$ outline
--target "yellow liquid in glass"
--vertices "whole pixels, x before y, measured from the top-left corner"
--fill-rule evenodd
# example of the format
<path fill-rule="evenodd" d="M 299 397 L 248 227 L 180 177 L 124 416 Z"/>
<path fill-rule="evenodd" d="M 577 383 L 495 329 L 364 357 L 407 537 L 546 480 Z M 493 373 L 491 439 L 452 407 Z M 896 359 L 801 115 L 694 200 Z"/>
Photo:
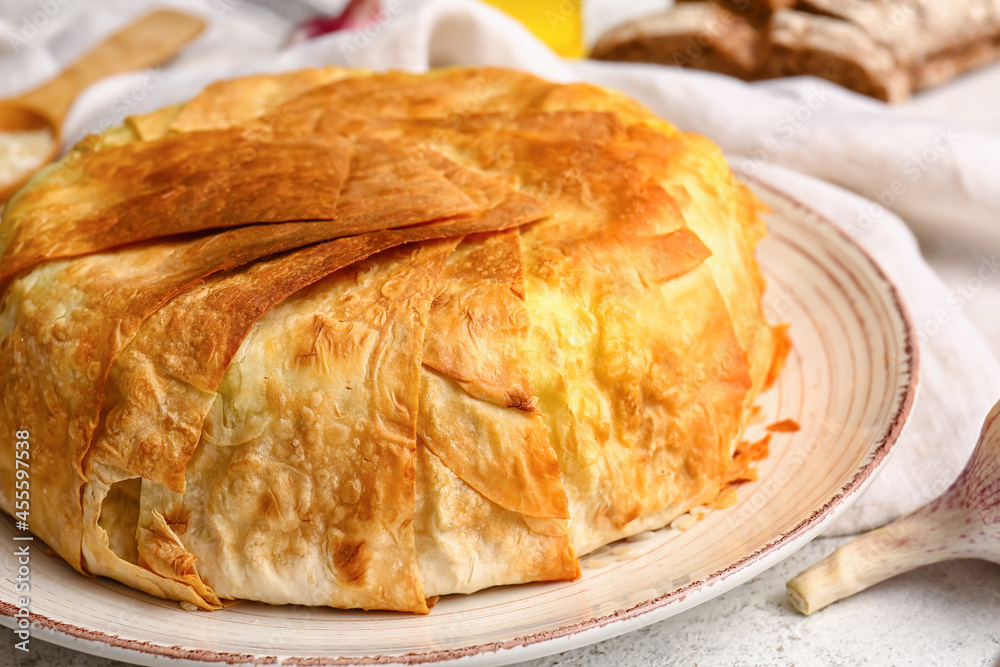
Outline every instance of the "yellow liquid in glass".
<path fill-rule="evenodd" d="M 581 0 L 485 0 L 490 4 L 494 5 L 519 20 L 538 37 L 548 44 L 555 52 L 564 57 L 580 58 L 584 53 Z"/>

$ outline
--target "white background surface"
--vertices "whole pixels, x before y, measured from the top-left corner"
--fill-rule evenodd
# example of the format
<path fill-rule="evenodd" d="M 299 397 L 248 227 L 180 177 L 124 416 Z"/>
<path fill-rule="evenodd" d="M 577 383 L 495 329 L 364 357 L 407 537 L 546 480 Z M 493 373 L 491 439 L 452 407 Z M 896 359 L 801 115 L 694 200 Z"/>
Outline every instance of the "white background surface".
<path fill-rule="evenodd" d="M 784 599 L 784 581 L 847 540 L 840 538 L 819 539 L 754 580 L 688 612 L 639 630 L 598 644 L 522 664 L 522 667 L 699 667 L 764 665 L 862 667 L 907 665 L 951 667 L 1000 664 L 1000 585 L 1000 567 L 979 561 L 961 561 L 937 565 L 890 580 L 854 598 L 845 600 L 812 617 L 802 617 L 790 609 Z M 70 651 L 35 640 L 31 640 L 31 653 L 14 656 L 15 667 L 117 667 L 123 663 Z M 0 627 L 0 663 L 13 652 L 10 631 Z"/>
<path fill-rule="evenodd" d="M 537 665 L 753 665 L 757 664 L 832 665 L 1000 665 L 1000 566 L 984 563 L 958 562 L 930 567 L 893 580 L 807 619 L 797 615 L 784 603 L 784 581 L 844 541 L 822 538 L 752 582 L 690 612 L 613 640 L 533 663 Z M 996 65 L 924 94 L 898 109 L 898 113 L 941 119 L 950 125 L 1000 135 L 1000 67 Z M 932 243 L 922 238 L 923 253 L 948 286 L 962 286 L 973 276 L 983 253 L 1000 250 L 937 234 Z M 0 632 L 0 663 L 28 667 L 55 665 L 103 667 L 117 663 L 72 652 L 33 641 L 29 655 L 14 651 L 11 632 L 3 628 Z M 1000 355 L 1000 280 L 986 285 L 963 309 L 982 332 L 996 354 Z M 657 8 L 661 3 L 644 0 L 596 0 L 586 2 L 587 34 L 591 40 L 612 24 L 631 15 Z M 42 0 L 0 0 L 0 17 L 15 25 L 44 6 Z M 96 0 L 58 0 L 63 18 L 97 4 Z M 123 0 L 99 0 L 104 5 Z"/>

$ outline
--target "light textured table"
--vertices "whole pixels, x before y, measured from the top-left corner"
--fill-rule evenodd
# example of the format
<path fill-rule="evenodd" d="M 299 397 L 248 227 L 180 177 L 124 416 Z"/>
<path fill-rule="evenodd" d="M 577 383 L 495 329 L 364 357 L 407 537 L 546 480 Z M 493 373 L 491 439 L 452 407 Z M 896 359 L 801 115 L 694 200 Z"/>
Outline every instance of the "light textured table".
<path fill-rule="evenodd" d="M 643 629 L 598 644 L 524 664 L 538 667 L 700 665 L 977 665 L 1000 667 L 1000 565 L 970 561 L 946 563 L 924 568 L 885 583 L 806 619 L 792 611 L 784 600 L 784 581 L 834 549 L 844 539 L 818 539 L 785 561 L 745 585 L 692 610 Z M 973 129 L 1000 134 L 1000 66 L 975 73 L 944 87 L 919 96 L 900 111 L 944 119 Z M 14 650 L 12 631 L 0 627 L 0 667 L 106 667 L 123 664 L 103 657 L 89 656 L 33 639 L 27 654 Z M 939 245 L 923 248 L 926 256 L 948 285 L 959 285 L 972 276 L 982 249 Z M 987 284 L 980 296 L 969 303 L 965 311 L 1000 355 L 1000 284 Z M 587 4 L 591 40 L 606 26 L 628 16 L 660 6 L 660 0 L 596 0 Z M 25 13 L 38 10 L 38 0 L 0 0 L 0 16 L 17 23 Z"/>
<path fill-rule="evenodd" d="M 885 665 L 958 666 L 1000 666 L 1000 566 L 984 562 L 966 561 L 938 564 L 895 578 L 859 595 L 836 604 L 809 618 L 798 615 L 784 600 L 784 581 L 843 542 L 843 538 L 817 539 L 792 556 L 750 582 L 692 610 L 627 635 L 522 665 L 536 667 L 622 667 L 748 665 L 781 665 L 878 666 Z M 0 665 L 19 667 L 112 667 L 123 663 L 104 658 L 84 655 L 33 639 L 28 654 L 13 650 L 12 631 L 0 628 Z M 12 663 L 4 657 L 14 655 Z"/>

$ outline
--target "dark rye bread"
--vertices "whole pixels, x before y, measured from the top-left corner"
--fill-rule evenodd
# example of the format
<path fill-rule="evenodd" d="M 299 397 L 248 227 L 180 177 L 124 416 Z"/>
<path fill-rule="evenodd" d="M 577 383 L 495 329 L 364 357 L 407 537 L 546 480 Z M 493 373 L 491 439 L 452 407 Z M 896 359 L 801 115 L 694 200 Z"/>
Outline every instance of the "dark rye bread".
<path fill-rule="evenodd" d="M 606 34 L 593 49 L 592 57 L 599 59 L 632 62 L 648 62 L 717 72 L 745 79 L 751 79 L 757 66 L 758 33 L 747 20 L 712 3 L 699 2 L 680 5 L 669 11 L 646 16 L 618 27 Z"/>
<path fill-rule="evenodd" d="M 748 20 L 755 26 L 759 26 L 765 23 L 777 10 L 790 8 L 797 4 L 797 0 L 715 0 L 717 4 L 733 14 L 737 14 Z M 675 0 L 675 4 L 702 4 L 703 0 Z"/>
<path fill-rule="evenodd" d="M 718 0 L 714 2 L 692 2 L 681 0 L 674 8 L 615 28 L 604 35 L 593 50 L 592 57 L 605 60 L 654 62 L 723 73 L 751 81 L 804 74 L 821 77 L 860 93 L 888 102 L 900 102 L 919 90 L 944 83 L 954 77 L 1000 58 L 1000 0 Z"/>

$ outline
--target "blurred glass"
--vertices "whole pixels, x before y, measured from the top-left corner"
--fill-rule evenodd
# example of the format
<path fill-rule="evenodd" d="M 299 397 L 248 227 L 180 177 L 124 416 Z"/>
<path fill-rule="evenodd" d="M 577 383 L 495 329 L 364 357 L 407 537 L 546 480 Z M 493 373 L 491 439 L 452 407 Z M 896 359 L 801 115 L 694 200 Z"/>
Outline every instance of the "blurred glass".
<path fill-rule="evenodd" d="M 537 36 L 549 45 L 555 52 L 564 57 L 580 58 L 584 55 L 582 15 L 582 0 L 485 0 L 490 4 L 498 7 L 519 20 Z"/>

